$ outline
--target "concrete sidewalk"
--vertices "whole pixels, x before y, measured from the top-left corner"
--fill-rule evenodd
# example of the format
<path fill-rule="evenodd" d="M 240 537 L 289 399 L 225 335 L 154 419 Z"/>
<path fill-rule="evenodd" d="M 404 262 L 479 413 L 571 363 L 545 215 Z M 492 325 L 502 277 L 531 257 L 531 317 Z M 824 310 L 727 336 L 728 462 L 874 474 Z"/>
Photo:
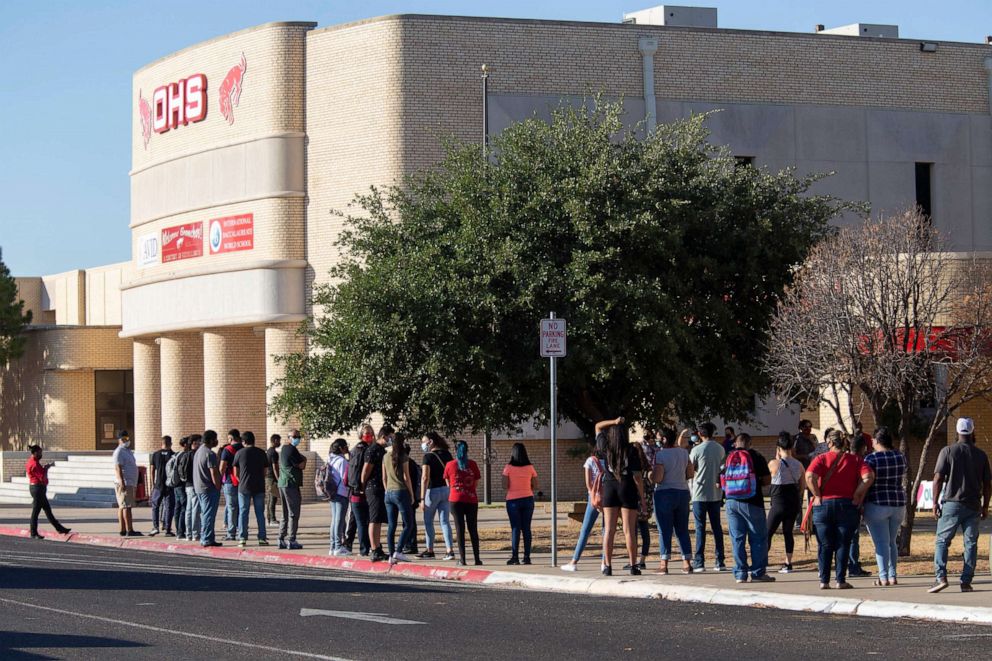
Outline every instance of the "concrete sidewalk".
<path fill-rule="evenodd" d="M 456 567 L 454 562 L 420 561 L 399 564 L 392 568 L 386 563 L 372 563 L 356 555 L 344 558 L 327 556 L 329 514 L 325 504 L 305 505 L 298 538 L 305 548 L 298 551 L 279 551 L 273 546 L 260 549 L 252 539 L 245 551 L 230 542 L 218 549 L 204 549 L 197 544 L 163 537 L 121 538 L 116 534 L 116 510 L 65 509 L 55 512 L 61 522 L 74 530 L 67 541 L 108 546 L 285 564 L 297 564 L 347 570 L 469 582 L 508 587 L 622 597 L 655 598 L 704 603 L 777 608 L 837 614 L 908 618 L 992 624 L 992 608 L 987 607 L 992 595 L 992 580 L 986 575 L 976 576 L 973 594 L 961 594 L 952 574 L 950 587 L 936 596 L 926 593 L 933 576 L 900 576 L 900 586 L 873 588 L 871 578 L 851 579 L 854 591 L 819 590 L 816 572 L 800 571 L 787 575 L 775 574 L 776 583 L 762 584 L 757 592 L 748 584 L 737 584 L 731 574 L 706 572 L 686 576 L 679 573 L 680 562 L 671 563 L 674 573 L 663 577 L 652 572 L 656 560 L 650 559 L 649 570 L 634 578 L 619 570 L 623 560 L 615 559 L 615 576 L 608 578 L 600 575 L 596 546 L 589 549 L 577 573 L 566 573 L 551 567 L 549 553 L 534 554 L 532 566 L 519 566 L 505 572 L 507 552 L 483 551 L 483 567 Z M 0 533 L 27 536 L 29 507 L 11 506 L 0 508 Z M 501 508 L 480 510 L 480 526 L 507 528 L 505 513 Z M 136 529 L 146 531 L 150 528 L 150 511 L 146 508 L 135 509 Z M 951 569 L 960 569 L 960 558 L 952 558 Z M 568 552 L 558 554 L 561 563 L 569 558 Z M 54 539 L 66 539 L 51 532 L 45 534 Z"/>

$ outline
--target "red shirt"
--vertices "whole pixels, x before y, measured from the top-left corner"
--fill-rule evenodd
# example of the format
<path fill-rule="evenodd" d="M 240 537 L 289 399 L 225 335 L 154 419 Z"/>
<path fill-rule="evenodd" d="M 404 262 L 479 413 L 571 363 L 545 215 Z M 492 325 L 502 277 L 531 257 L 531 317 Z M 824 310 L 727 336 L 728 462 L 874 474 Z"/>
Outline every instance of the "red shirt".
<path fill-rule="evenodd" d="M 34 485 L 48 485 L 47 469 L 39 463 L 35 457 L 31 455 L 26 464 L 26 473 L 29 480 L 29 484 Z"/>
<path fill-rule="evenodd" d="M 446 464 L 443 475 L 450 487 L 449 502 L 478 503 L 478 496 L 476 492 L 476 484 L 481 478 L 481 473 L 476 462 L 469 460 L 467 470 L 459 470 L 457 460 L 452 460 Z"/>
<path fill-rule="evenodd" d="M 826 500 L 842 498 L 851 499 L 861 479 L 863 466 L 863 459 L 850 453 L 844 453 L 840 455 L 839 464 L 828 481 L 824 486 L 822 479 L 838 459 L 838 452 L 830 451 L 816 457 L 811 463 L 807 471 L 818 475 L 821 479 L 820 490 L 822 499 Z"/>

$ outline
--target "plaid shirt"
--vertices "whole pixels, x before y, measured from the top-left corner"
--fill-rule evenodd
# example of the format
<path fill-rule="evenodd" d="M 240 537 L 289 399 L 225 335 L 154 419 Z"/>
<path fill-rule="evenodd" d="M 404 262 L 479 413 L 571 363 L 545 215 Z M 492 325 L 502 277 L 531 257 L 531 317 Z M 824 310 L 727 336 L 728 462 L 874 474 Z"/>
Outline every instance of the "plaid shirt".
<path fill-rule="evenodd" d="M 867 495 L 866 502 L 884 506 L 904 507 L 906 503 L 906 493 L 902 483 L 908 468 L 907 460 L 901 452 L 895 451 L 879 451 L 868 455 L 865 459 L 865 465 L 875 473 L 875 480 Z"/>

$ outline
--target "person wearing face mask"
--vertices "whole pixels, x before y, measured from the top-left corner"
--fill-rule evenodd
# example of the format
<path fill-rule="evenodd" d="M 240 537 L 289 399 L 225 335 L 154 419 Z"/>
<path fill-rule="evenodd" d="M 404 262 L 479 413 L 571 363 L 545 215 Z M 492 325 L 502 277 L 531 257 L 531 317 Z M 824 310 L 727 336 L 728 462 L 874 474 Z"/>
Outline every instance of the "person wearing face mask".
<path fill-rule="evenodd" d="M 304 548 L 296 540 L 298 530 L 302 499 L 300 488 L 303 482 L 303 471 L 308 460 L 297 450 L 303 439 L 298 429 L 293 429 L 290 433 L 290 443 L 281 447 L 279 451 L 279 472 L 278 483 L 283 516 L 279 535 L 278 548 L 295 550 Z"/>
<path fill-rule="evenodd" d="M 692 447 L 690 458 L 694 473 L 691 488 L 692 506 L 695 528 L 695 550 L 692 571 L 703 571 L 706 536 L 706 522 L 708 518 L 713 534 L 715 546 L 715 571 L 720 572 L 728 571 L 725 563 L 724 542 L 721 517 L 723 495 L 720 485 L 720 477 L 723 467 L 725 452 L 721 443 L 712 438 L 716 427 L 710 421 L 699 426 L 698 433 L 701 441 Z"/>
<path fill-rule="evenodd" d="M 368 446 L 364 454 L 364 465 L 362 471 L 362 482 L 369 514 L 369 533 L 370 543 L 373 547 L 371 558 L 373 562 L 388 560 L 389 556 L 384 553 L 381 543 L 381 533 L 382 525 L 388 522 L 388 518 L 385 503 L 385 490 L 382 478 L 382 466 L 387 447 L 391 446 L 395 430 L 388 424 L 380 428 L 376 441 Z"/>
<path fill-rule="evenodd" d="M 435 558 L 434 547 L 435 538 L 434 519 L 436 513 L 439 518 L 446 551 L 443 560 L 454 560 L 452 534 L 449 515 L 450 509 L 450 489 L 444 480 L 444 470 L 448 463 L 453 460 L 447 441 L 435 432 L 429 432 L 422 438 L 421 449 L 425 453 L 422 462 L 422 475 L 420 487 L 425 535 L 426 550 L 417 557 L 427 559 Z"/>
<path fill-rule="evenodd" d="M 349 458 L 348 481 L 350 492 L 350 516 L 345 539 L 345 547 L 349 552 L 353 552 L 353 547 L 356 536 L 359 541 L 359 551 L 361 556 L 368 556 L 371 552 L 368 530 L 369 516 L 368 504 L 365 499 L 363 482 L 364 456 L 365 451 L 373 442 L 375 437 L 372 425 L 365 424 L 360 428 L 360 440 L 351 449 Z"/>
<path fill-rule="evenodd" d="M 142 533 L 135 531 L 133 525 L 132 509 L 136 501 L 135 494 L 138 478 L 138 469 L 134 455 L 130 448 L 131 444 L 129 433 L 125 430 L 121 430 L 118 435 L 118 445 L 113 454 L 115 492 L 118 505 L 118 517 L 120 536 L 142 536 Z"/>

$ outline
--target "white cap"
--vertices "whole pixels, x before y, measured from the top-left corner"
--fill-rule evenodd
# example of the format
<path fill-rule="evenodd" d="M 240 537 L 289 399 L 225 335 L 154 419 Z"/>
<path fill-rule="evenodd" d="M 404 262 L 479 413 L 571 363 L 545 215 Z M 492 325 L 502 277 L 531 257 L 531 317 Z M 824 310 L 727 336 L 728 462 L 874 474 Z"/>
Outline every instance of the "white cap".
<path fill-rule="evenodd" d="M 972 419 L 967 417 L 957 419 L 956 430 L 958 434 L 971 435 L 974 431 L 974 423 Z"/>

